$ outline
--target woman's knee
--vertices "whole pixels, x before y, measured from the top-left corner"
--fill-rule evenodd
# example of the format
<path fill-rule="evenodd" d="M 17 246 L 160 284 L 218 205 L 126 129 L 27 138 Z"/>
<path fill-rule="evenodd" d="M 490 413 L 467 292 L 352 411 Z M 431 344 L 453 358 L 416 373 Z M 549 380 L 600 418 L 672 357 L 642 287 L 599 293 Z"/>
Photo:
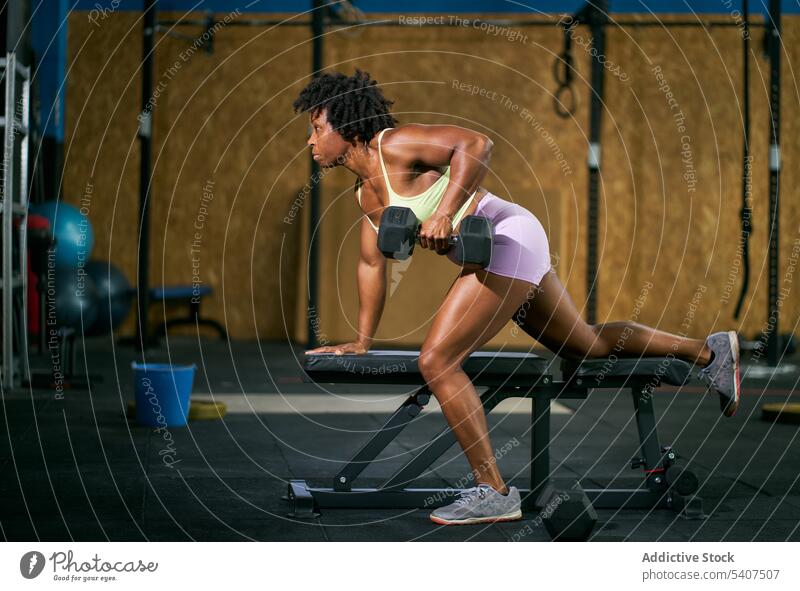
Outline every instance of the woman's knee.
<path fill-rule="evenodd" d="M 453 357 L 435 347 L 427 347 L 423 344 L 418 362 L 418 367 L 423 378 L 429 384 L 434 381 L 441 378 L 451 372 L 458 369 L 459 365 Z"/>
<path fill-rule="evenodd" d="M 580 360 L 590 358 L 600 358 L 609 356 L 613 348 L 613 344 L 608 343 L 601 329 L 601 325 L 592 325 L 586 324 L 579 332 L 579 334 L 568 340 L 558 352 L 561 357 L 573 360 Z"/>
<path fill-rule="evenodd" d="M 612 352 L 615 343 L 610 342 L 602 330 L 603 324 L 588 325 L 594 337 L 588 348 L 587 357 L 599 358 L 600 357 L 608 357 Z"/>

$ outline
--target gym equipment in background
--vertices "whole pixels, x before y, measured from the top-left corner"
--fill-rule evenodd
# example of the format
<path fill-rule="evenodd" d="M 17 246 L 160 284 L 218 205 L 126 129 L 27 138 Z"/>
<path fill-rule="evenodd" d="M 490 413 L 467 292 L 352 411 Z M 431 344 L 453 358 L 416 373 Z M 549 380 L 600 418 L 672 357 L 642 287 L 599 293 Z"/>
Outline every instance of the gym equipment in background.
<path fill-rule="evenodd" d="M 153 428 L 186 426 L 189 417 L 190 399 L 196 369 L 196 365 L 176 365 L 165 363 L 138 363 L 133 361 L 132 366 L 135 382 L 136 419 L 139 424 Z"/>
<path fill-rule="evenodd" d="M 8 390 L 13 389 L 29 378 L 27 359 L 28 355 L 27 338 L 27 289 L 28 269 L 27 250 L 28 178 L 30 99 L 31 68 L 19 62 L 15 52 L 9 52 L 0 61 L 0 82 L 4 86 L 5 106 L 0 126 L 3 130 L 3 172 L 0 184 L 0 218 L 2 242 L 2 253 L 0 257 L 0 291 L 2 295 L 2 362 L 0 366 L 3 387 Z"/>
<path fill-rule="evenodd" d="M 87 262 L 90 257 L 94 241 L 93 229 L 87 216 L 85 216 L 74 206 L 64 202 L 54 201 L 48 201 L 31 207 L 31 212 L 41 215 L 49 220 L 56 241 L 55 260 L 56 266 L 75 268 Z"/>
<path fill-rule="evenodd" d="M 55 298 L 55 311 L 56 327 L 62 327 L 71 328 L 82 334 L 86 334 L 97 318 L 97 308 L 96 304 L 97 292 L 94 282 L 81 268 L 74 269 L 58 268 L 55 274 L 54 282 Z"/>
<path fill-rule="evenodd" d="M 768 422 L 791 424 L 796 425 L 800 424 L 800 403 L 781 402 L 783 403 L 767 403 L 762 405 L 762 410 L 761 419 Z"/>
<path fill-rule="evenodd" d="M 92 260 L 85 265 L 85 272 L 92 280 L 96 289 L 96 295 L 94 305 L 96 309 L 96 319 L 89 329 L 89 334 L 96 335 L 107 334 L 120 326 L 125 320 L 131 311 L 135 290 L 131 285 L 127 278 L 119 268 L 108 261 Z"/>

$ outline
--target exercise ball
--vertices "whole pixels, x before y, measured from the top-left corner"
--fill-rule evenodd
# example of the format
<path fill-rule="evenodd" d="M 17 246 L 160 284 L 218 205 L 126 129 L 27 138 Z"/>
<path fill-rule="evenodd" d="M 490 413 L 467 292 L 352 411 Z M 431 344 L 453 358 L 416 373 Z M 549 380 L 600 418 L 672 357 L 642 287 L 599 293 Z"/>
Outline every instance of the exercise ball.
<path fill-rule="evenodd" d="M 96 296 L 96 290 L 93 279 L 82 269 L 70 269 L 62 267 L 57 269 L 52 280 L 46 278 L 45 283 L 47 298 L 46 310 L 48 325 L 52 322 L 50 302 L 55 301 L 55 319 L 57 327 L 69 327 L 74 329 L 78 332 L 87 331 L 94 323 L 97 315 Z"/>
<path fill-rule="evenodd" d="M 59 266 L 74 268 L 86 263 L 90 257 L 94 240 L 93 231 L 88 216 L 84 216 L 77 208 L 67 203 L 56 201 L 48 201 L 31 207 L 31 212 L 47 218 L 50 223 L 56 242 L 55 257 L 55 264 Z"/>
<path fill-rule="evenodd" d="M 96 289 L 96 302 L 97 314 L 89 332 L 96 335 L 105 334 L 118 327 L 127 317 L 132 307 L 134 291 L 126 276 L 119 268 L 107 261 L 93 260 L 88 262 L 85 268 L 86 273 L 92 279 Z"/>

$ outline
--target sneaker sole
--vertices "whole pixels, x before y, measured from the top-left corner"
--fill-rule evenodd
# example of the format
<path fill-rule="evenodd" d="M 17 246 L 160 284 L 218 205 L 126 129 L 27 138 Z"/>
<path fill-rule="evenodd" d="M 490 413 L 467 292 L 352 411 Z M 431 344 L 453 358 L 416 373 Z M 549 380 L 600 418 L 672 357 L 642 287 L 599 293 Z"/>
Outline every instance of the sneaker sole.
<path fill-rule="evenodd" d="M 434 523 L 441 525 L 467 525 L 513 521 L 521 519 L 522 515 L 521 509 L 516 511 L 499 517 L 492 517 L 472 518 L 456 520 L 448 520 L 431 515 L 430 518 Z"/>
<path fill-rule="evenodd" d="M 727 405 L 726 409 L 732 406 L 733 410 L 730 414 L 724 413 L 728 418 L 734 416 L 738 407 L 740 399 L 740 353 L 737 333 L 734 331 L 729 331 L 728 333 L 729 340 L 734 357 L 735 372 L 734 395 L 734 400 Z"/>

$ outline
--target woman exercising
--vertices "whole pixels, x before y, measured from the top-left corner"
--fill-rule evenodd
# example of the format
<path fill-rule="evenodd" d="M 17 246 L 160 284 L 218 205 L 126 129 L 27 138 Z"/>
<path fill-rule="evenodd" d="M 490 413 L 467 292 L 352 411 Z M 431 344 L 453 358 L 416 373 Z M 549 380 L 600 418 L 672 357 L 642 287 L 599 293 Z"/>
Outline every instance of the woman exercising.
<path fill-rule="evenodd" d="M 520 519 L 521 511 L 520 495 L 515 487 L 507 487 L 497 467 L 484 413 L 476 389 L 461 367 L 463 361 L 498 333 L 511 319 L 532 337 L 563 358 L 608 357 L 613 351 L 619 356 L 665 356 L 670 355 L 703 366 L 699 376 L 719 394 L 721 410 L 727 417 L 736 413 L 740 394 L 738 341 L 735 332 L 714 333 L 704 340 L 685 338 L 629 321 L 590 325 L 583 320 L 551 265 L 548 241 L 542 225 L 533 214 L 521 206 L 498 197 L 480 186 L 488 168 L 493 142 L 483 134 L 457 126 L 409 124 L 398 127 L 388 108 L 392 105 L 368 74 L 357 69 L 353 77 L 338 73 L 320 75 L 304 88 L 293 105 L 296 112 L 309 112 L 312 130 L 307 143 L 320 167 L 344 166 L 356 175 L 355 196 L 363 213 L 360 231 L 360 259 L 357 270 L 359 300 L 358 339 L 353 342 L 306 351 L 307 356 L 320 353 L 363 354 L 369 350 L 382 313 L 386 290 L 386 260 L 377 247 L 376 233 L 383 209 L 389 205 L 409 207 L 420 221 L 419 245 L 446 255 L 450 236 L 458 231 L 460 219 L 469 214 L 489 218 L 494 231 L 491 263 L 482 271 L 463 268 L 446 295 L 421 348 L 418 366 L 469 462 L 476 486 L 464 491 L 453 504 L 434 510 L 430 519 L 439 524 L 467 524 Z"/>

